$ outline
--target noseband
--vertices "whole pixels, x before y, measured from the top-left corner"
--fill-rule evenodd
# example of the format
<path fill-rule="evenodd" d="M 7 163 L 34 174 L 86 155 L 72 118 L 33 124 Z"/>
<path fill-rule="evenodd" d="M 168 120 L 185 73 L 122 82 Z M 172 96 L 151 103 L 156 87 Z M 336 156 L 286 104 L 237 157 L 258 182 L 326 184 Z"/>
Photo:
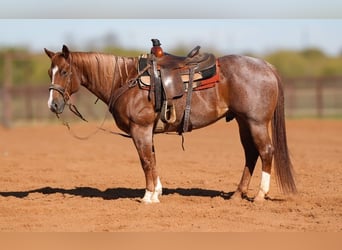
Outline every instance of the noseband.
<path fill-rule="evenodd" d="M 69 94 L 67 93 L 65 88 L 58 84 L 50 84 L 49 89 L 49 91 L 54 90 L 58 92 L 60 94 L 61 94 L 63 98 L 65 103 L 67 103 L 67 101 L 69 98 Z M 70 78 L 69 77 L 68 82 L 70 82 Z"/>

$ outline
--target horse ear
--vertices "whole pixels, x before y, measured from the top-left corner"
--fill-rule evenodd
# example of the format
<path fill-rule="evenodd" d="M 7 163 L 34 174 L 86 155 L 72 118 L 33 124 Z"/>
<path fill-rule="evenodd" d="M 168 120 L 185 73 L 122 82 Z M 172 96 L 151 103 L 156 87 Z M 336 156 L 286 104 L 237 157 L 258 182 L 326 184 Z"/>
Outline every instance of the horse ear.
<path fill-rule="evenodd" d="M 68 59 L 70 52 L 67 46 L 65 45 L 63 45 L 62 52 L 63 55 L 65 59 Z"/>
<path fill-rule="evenodd" d="M 45 53 L 46 53 L 49 58 L 51 58 L 56 54 L 54 52 L 47 50 L 49 49 L 44 48 Z"/>

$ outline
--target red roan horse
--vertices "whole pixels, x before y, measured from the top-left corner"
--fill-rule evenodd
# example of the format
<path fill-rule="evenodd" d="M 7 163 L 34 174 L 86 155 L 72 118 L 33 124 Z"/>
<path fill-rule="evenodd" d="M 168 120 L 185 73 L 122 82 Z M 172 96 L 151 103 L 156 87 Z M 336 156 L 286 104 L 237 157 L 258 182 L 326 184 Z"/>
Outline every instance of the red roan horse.
<path fill-rule="evenodd" d="M 193 92 L 190 119 L 193 129 L 198 129 L 210 125 L 224 117 L 235 118 L 238 123 L 241 141 L 245 154 L 245 164 L 241 180 L 232 198 L 246 198 L 249 184 L 259 155 L 262 162 L 262 171 L 260 188 L 253 201 L 265 200 L 269 191 L 272 161 L 274 156 L 274 166 L 278 184 L 284 193 L 296 193 L 296 186 L 294 180 L 291 160 L 289 156 L 286 135 L 284 112 L 284 95 L 280 78 L 273 66 L 262 60 L 245 56 L 227 55 L 217 59 L 219 67 L 219 80 L 215 87 Z M 130 57 L 121 57 L 108 54 L 89 52 L 71 52 L 64 44 L 62 52 L 55 52 L 44 49 L 51 60 L 51 65 L 49 72 L 51 83 L 48 105 L 51 111 L 57 114 L 62 113 L 65 105 L 73 93 L 77 92 L 82 85 L 108 105 L 118 127 L 131 136 L 138 152 L 146 181 L 146 190 L 142 201 L 146 203 L 157 203 L 162 192 L 162 187 L 156 166 L 154 147 L 154 130 L 160 115 L 155 111 L 153 102 L 148 98 L 148 91 L 142 90 L 138 85 L 128 88 L 115 100 L 115 105 L 111 105 L 113 96 L 123 89 L 122 86 L 129 84 L 138 77 L 138 58 Z M 185 102 L 185 96 L 174 101 L 177 120 L 163 132 L 176 132 L 181 125 Z M 271 122 L 272 140 L 269 135 L 269 126 Z"/>

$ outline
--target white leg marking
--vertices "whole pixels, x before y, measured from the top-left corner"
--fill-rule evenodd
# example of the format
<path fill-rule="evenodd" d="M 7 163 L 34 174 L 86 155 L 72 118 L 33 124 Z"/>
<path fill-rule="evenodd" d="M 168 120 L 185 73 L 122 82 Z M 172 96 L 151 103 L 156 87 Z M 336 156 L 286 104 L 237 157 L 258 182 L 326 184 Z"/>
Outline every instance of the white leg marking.
<path fill-rule="evenodd" d="M 162 185 L 160 181 L 160 180 L 159 176 L 157 179 L 157 183 L 155 187 L 155 191 L 153 192 L 146 190 L 145 189 L 145 194 L 142 200 L 143 203 L 147 204 L 154 203 L 158 203 L 160 202 L 159 197 L 160 196 L 162 195 Z"/>
<path fill-rule="evenodd" d="M 270 182 L 270 174 L 266 172 L 262 171 L 261 181 L 260 190 L 265 194 L 267 194 L 269 192 Z"/>
<path fill-rule="evenodd" d="M 159 196 L 163 195 L 162 194 L 162 185 L 160 181 L 160 180 L 159 176 L 157 179 L 157 183 L 155 187 L 155 190 L 151 198 L 152 203 L 157 203 L 161 202 L 159 200 Z"/>
<path fill-rule="evenodd" d="M 54 84 L 55 76 L 58 70 L 58 66 L 55 66 L 52 70 L 52 79 L 51 84 Z M 50 90 L 49 98 L 48 103 L 48 107 L 51 108 L 53 98 L 52 94 L 53 96 L 53 90 Z"/>
<path fill-rule="evenodd" d="M 154 203 L 160 203 L 159 198 L 159 194 L 156 190 L 155 193 L 154 191 L 151 198 L 151 202 Z"/>
<path fill-rule="evenodd" d="M 162 195 L 162 184 L 161 184 L 159 176 L 158 176 L 157 180 L 157 184 L 155 188 L 155 192 L 159 193 L 158 194 L 158 195 Z"/>
<path fill-rule="evenodd" d="M 142 200 L 143 203 L 148 204 L 152 203 L 152 198 L 151 200 L 153 193 L 154 192 L 148 191 L 146 188 L 145 193 L 145 194 Z"/>

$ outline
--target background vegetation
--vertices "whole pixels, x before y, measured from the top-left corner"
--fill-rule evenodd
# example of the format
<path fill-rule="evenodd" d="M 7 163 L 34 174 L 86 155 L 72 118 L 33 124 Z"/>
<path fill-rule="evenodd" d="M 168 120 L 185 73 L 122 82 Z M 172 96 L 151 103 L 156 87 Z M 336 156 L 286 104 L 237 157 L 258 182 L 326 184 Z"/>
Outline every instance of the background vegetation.
<path fill-rule="evenodd" d="M 317 48 L 308 48 L 301 51 L 285 50 L 279 50 L 263 55 L 257 55 L 249 54 L 249 55 L 263 58 L 273 64 L 284 78 L 299 77 L 319 77 L 342 76 L 342 55 L 334 56 L 330 56 L 326 54 L 321 50 Z M 27 84 L 34 85 L 38 85 L 45 84 L 49 81 L 47 73 L 50 61 L 43 51 L 40 53 L 33 53 L 24 48 L 4 48 L 0 50 L 0 86 L 3 85 L 5 72 L 4 71 L 4 57 L 6 53 L 11 53 L 13 56 L 13 76 L 12 74 L 13 85 L 23 85 Z M 124 56 L 137 56 L 144 53 L 148 53 L 149 51 L 128 50 L 117 47 L 113 47 L 107 46 L 98 51 Z M 167 51 L 179 55 L 185 55 L 192 48 L 186 48 L 182 46 L 177 47 Z M 222 55 L 222 53 L 215 51 L 215 55 Z"/>
<path fill-rule="evenodd" d="M 326 54 L 318 48 L 307 48 L 300 51 L 288 50 L 279 50 L 259 55 L 248 53 L 243 53 L 247 55 L 262 58 L 273 64 L 280 73 L 284 83 L 286 116 L 297 118 L 306 117 L 329 118 L 342 118 L 342 54 L 334 56 Z M 28 122 L 56 121 L 56 117 L 49 111 L 46 104 L 48 96 L 48 86 L 50 82 L 47 71 L 50 66 L 50 60 L 45 54 L 42 47 L 41 52 L 33 52 L 25 48 L 0 48 L 0 125 L 7 127 L 19 122 Z M 75 96 L 75 102 L 84 116 L 88 119 L 102 119 L 107 107 L 101 104 L 93 105 L 96 98 L 82 88 Z M 71 50 L 86 51 L 100 51 L 121 56 L 139 56 L 150 51 L 124 49 L 118 45 L 114 46 L 107 45 L 116 43 L 112 41 L 99 47 L 87 46 L 87 48 L 79 48 L 70 44 Z M 167 52 L 178 55 L 185 55 L 192 49 L 183 45 L 173 48 L 164 48 Z M 224 54 L 214 48 L 202 48 L 203 51 L 212 52 L 218 57 Z M 62 113 L 68 119 L 76 119 L 70 111 Z"/>

